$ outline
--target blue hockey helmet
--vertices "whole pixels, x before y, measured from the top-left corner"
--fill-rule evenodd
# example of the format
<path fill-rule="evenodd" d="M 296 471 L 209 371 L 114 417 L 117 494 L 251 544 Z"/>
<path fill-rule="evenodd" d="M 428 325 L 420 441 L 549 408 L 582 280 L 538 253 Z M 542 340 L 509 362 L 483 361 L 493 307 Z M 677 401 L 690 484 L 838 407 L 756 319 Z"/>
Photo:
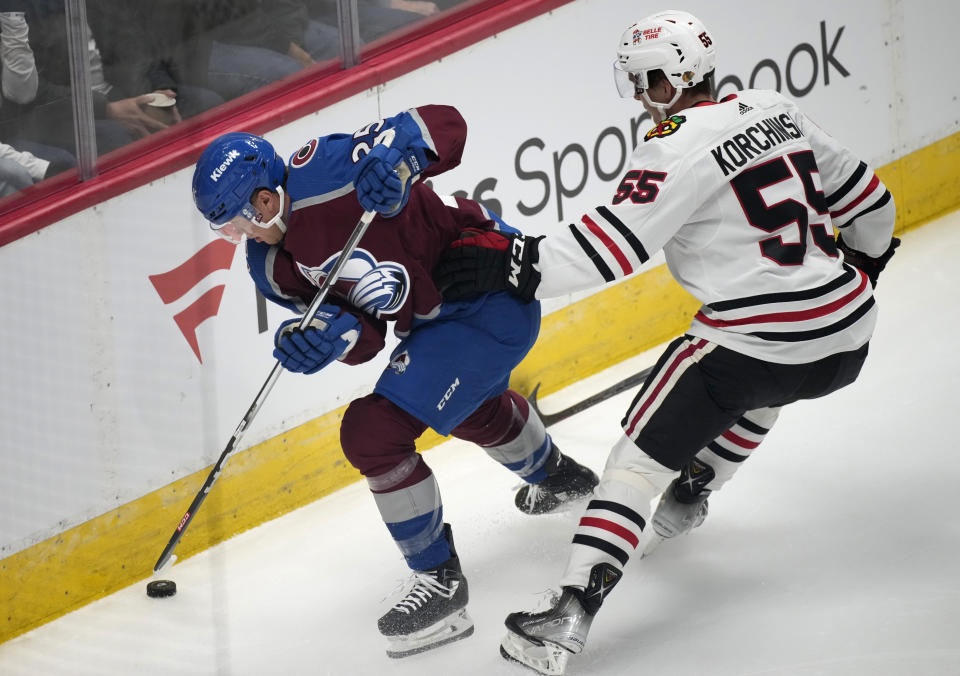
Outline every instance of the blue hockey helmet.
<path fill-rule="evenodd" d="M 219 230 L 239 216 L 262 227 L 259 214 L 249 202 L 255 191 L 263 188 L 281 192 L 286 172 L 285 163 L 266 139 L 249 133 L 241 132 L 230 132 L 219 137 L 208 145 L 197 162 L 192 183 L 192 191 L 196 206 L 210 222 L 212 229 Z"/>

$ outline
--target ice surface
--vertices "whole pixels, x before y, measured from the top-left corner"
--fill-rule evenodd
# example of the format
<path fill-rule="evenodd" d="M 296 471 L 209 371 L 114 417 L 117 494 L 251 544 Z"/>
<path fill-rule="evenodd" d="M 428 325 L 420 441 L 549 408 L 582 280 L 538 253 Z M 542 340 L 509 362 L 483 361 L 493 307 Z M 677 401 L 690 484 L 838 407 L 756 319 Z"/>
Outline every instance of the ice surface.
<path fill-rule="evenodd" d="M 955 484 L 960 468 L 956 431 L 947 426 L 957 413 L 960 319 L 960 216 L 958 212 L 908 234 L 879 284 L 880 321 L 865 370 L 856 384 L 827 398 L 787 407 L 767 440 L 724 490 L 714 495 L 706 524 L 683 539 L 664 543 L 650 558 L 633 560 L 594 624 L 585 653 L 569 660 L 568 675 L 705 674 L 712 676 L 883 676 L 960 674 L 960 529 Z M 407 572 L 363 484 L 354 485 L 163 571 L 179 585 L 174 598 L 149 599 L 143 581 L 0 646 L 0 672 L 6 676 L 333 675 L 515 675 L 530 673 L 501 659 L 498 649 L 507 612 L 533 607 L 561 573 L 579 512 L 543 517 L 525 517 L 511 505 L 516 480 L 473 446 L 454 441 L 425 453 L 438 478 L 471 592 L 470 613 L 477 624 L 474 637 L 403 660 L 387 659 L 375 622 Z M 553 427 L 557 445 L 600 472 L 633 390 Z M 547 411 L 568 404 L 556 396 L 542 402 Z"/>

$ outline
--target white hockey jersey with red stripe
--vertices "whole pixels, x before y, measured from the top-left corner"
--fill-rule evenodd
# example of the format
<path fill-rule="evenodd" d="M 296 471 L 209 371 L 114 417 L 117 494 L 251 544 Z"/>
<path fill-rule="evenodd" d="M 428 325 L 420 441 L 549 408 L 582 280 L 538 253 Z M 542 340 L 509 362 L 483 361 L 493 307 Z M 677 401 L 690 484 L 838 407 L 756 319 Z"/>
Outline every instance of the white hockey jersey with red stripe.
<path fill-rule="evenodd" d="M 685 289 L 703 303 L 688 332 L 753 357 L 779 363 L 804 363 L 858 348 L 870 339 L 877 316 L 870 282 L 863 273 L 845 264 L 835 244 L 835 229 L 840 229 L 848 246 L 873 256 L 882 255 L 889 245 L 894 226 L 895 209 L 890 194 L 868 166 L 804 116 L 796 105 L 775 91 L 747 90 L 716 103 L 701 103 L 672 116 L 649 131 L 636 149 L 611 205 L 590 210 L 567 229 L 540 242 L 538 268 L 543 278 L 536 295 L 546 299 L 628 276 L 658 250 L 663 249 L 671 273 Z"/>

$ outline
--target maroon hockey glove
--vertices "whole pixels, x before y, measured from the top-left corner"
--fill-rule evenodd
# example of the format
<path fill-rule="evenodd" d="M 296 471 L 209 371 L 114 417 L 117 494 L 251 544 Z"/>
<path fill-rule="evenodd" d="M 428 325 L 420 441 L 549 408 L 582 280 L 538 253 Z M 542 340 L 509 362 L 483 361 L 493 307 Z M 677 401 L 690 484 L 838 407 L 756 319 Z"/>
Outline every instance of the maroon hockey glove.
<path fill-rule="evenodd" d="M 874 258 L 864 253 L 851 248 L 844 242 L 842 234 L 838 236 L 837 245 L 844 255 L 844 260 L 865 273 L 871 281 L 871 285 L 875 288 L 880 274 L 884 269 L 888 261 L 893 257 L 895 250 L 900 244 L 901 240 L 895 237 L 891 239 L 890 245 L 886 251 L 878 257 Z"/>
<path fill-rule="evenodd" d="M 539 260 L 538 245 L 542 237 L 525 237 L 520 234 L 469 228 L 464 230 L 443 254 L 434 269 L 434 280 L 446 300 L 459 300 L 477 296 L 482 293 L 508 290 L 526 302 L 533 301 L 541 276 L 533 265 Z"/>

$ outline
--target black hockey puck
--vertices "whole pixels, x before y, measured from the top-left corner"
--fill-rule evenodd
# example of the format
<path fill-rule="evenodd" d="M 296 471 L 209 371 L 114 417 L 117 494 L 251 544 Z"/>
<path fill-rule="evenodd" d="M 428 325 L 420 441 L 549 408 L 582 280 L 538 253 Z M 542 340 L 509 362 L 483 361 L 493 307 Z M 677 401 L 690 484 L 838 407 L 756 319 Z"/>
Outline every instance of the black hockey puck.
<path fill-rule="evenodd" d="M 154 598 L 170 597 L 175 595 L 177 590 L 176 583 L 170 580 L 155 580 L 148 583 L 146 588 L 146 592 L 149 597 Z"/>

